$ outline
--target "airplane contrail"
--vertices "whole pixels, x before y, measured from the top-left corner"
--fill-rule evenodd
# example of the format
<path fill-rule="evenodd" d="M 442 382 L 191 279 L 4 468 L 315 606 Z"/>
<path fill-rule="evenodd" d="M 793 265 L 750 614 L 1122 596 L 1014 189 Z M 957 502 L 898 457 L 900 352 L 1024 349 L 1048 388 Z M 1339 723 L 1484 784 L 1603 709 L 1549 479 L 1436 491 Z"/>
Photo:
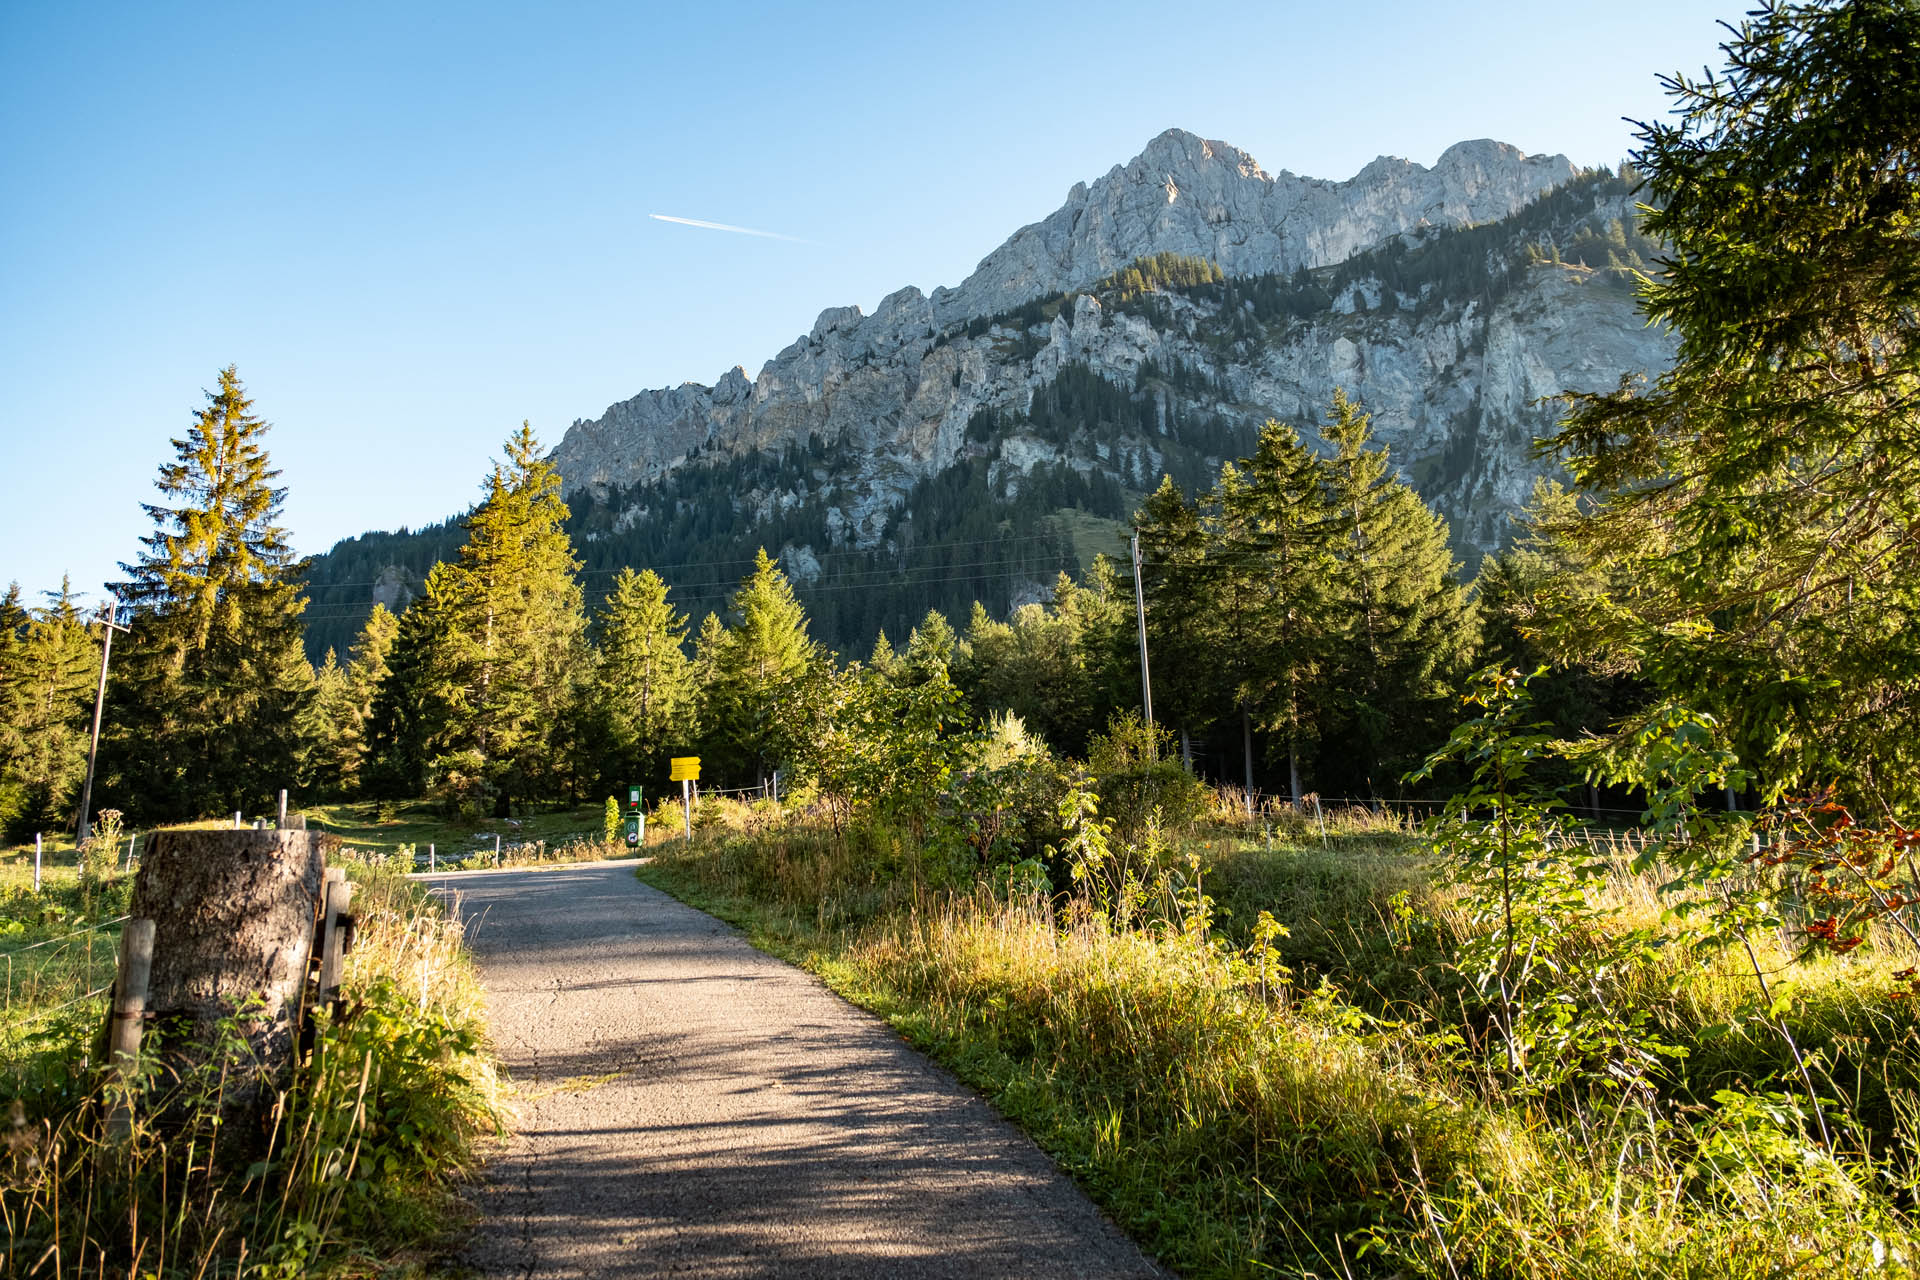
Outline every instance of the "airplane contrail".
<path fill-rule="evenodd" d="M 711 221 L 653 213 L 648 216 L 655 220 L 701 228 L 798 243 L 810 244 L 814 242 L 790 235 Z"/>

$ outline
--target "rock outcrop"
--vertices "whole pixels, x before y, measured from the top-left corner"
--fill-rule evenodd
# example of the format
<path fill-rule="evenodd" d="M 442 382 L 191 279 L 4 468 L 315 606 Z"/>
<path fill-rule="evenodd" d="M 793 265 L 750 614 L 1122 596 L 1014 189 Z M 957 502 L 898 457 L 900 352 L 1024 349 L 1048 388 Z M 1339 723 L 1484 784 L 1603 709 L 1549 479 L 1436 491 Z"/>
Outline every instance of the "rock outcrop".
<path fill-rule="evenodd" d="M 1167 252 L 1210 259 L 1232 276 L 1327 266 L 1396 234 L 1424 227 L 1465 225 L 1505 218 L 1576 173 L 1565 157 L 1533 156 L 1489 140 L 1451 147 L 1432 168 L 1382 156 L 1346 183 L 1268 174 L 1240 149 L 1175 129 L 1156 137 L 1138 157 L 1089 185 L 1077 184 L 1059 211 L 1017 232 L 959 286 L 925 295 L 911 286 L 886 297 L 871 317 L 854 305 L 826 309 L 808 334 L 777 355 L 752 380 L 737 366 L 711 387 L 693 383 L 641 393 L 571 427 L 554 454 L 568 487 L 629 485 L 655 480 L 696 451 L 766 447 L 813 434 L 883 458 L 916 476 L 949 460 L 966 417 L 983 404 L 1004 404 L 1023 372 L 999 368 L 989 341 L 934 351 L 939 334 L 1040 298 L 1087 286 L 1138 258 Z M 1132 341 L 1143 357 L 1160 343 L 1135 329 Z"/>
<path fill-rule="evenodd" d="M 1644 327 L 1628 290 L 1552 260 L 1541 260 L 1498 297 L 1395 296 L 1380 280 L 1356 280 L 1317 315 L 1247 333 L 1203 299 L 1170 293 L 1157 308 L 1112 308 L 1084 290 L 1140 258 L 1169 253 L 1214 261 L 1229 278 L 1322 271 L 1397 238 L 1413 246 L 1439 229 L 1500 223 L 1579 175 L 1565 157 L 1530 156 L 1491 140 L 1454 145 L 1430 168 L 1384 156 L 1344 183 L 1265 173 L 1247 153 L 1170 129 L 1130 163 L 1072 191 L 1059 211 L 1017 232 L 959 285 L 926 295 L 911 286 L 885 297 L 871 316 L 852 306 L 832 308 L 752 378 L 736 367 L 710 388 L 693 383 L 640 394 L 570 428 L 554 454 L 568 488 L 604 492 L 661 483 L 686 460 L 819 443 L 837 459 L 828 482 L 833 537 L 845 546 L 872 546 L 915 481 L 938 473 L 961 456 L 968 422 L 985 408 L 1015 415 L 1065 366 L 1079 363 L 1118 386 L 1134 388 L 1144 368 L 1199 370 L 1206 392 L 1180 391 L 1180 409 L 1251 426 L 1270 418 L 1315 423 L 1338 386 L 1363 400 L 1399 466 L 1454 523 L 1464 551 L 1494 547 L 1540 469 L 1528 446 L 1554 419 L 1549 396 L 1611 386 L 1625 373 L 1660 367 L 1671 355 L 1667 338 Z M 1103 450 L 1129 488 L 1145 485 L 1150 442 L 1109 440 L 1075 465 L 1104 466 Z M 1007 467 L 1060 458 L 1059 448 L 1002 440 Z M 1586 212 L 1595 223 L 1632 217 L 1621 197 Z"/>

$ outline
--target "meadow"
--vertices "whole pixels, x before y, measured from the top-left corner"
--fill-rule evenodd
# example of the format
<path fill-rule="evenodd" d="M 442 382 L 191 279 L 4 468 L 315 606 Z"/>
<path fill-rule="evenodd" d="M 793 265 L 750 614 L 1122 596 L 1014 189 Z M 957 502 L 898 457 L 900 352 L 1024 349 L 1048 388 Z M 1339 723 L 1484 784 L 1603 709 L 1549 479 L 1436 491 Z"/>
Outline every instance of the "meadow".
<path fill-rule="evenodd" d="M 1107 866 L 1087 877 L 1046 858 L 992 866 L 876 822 L 846 829 L 760 804 L 713 814 L 692 844 L 663 843 L 639 876 L 743 927 L 758 944 L 808 967 L 972 1083 L 1047 1148 L 1146 1249 L 1186 1276 L 1737 1277 L 1913 1274 L 1915 1016 L 1892 977 L 1920 959 L 1896 930 L 1844 955 L 1809 955 L 1792 927 L 1749 934 L 1750 949 L 1706 946 L 1663 902 L 1661 874 L 1623 859 L 1582 889 L 1581 927 L 1595 930 L 1552 951 L 1566 981 L 1540 985 L 1545 1014 L 1524 1030 L 1526 1062 L 1473 981 L 1481 922 L 1472 891 L 1449 881 L 1431 843 L 1404 819 L 1360 809 L 1315 817 L 1279 810 L 1250 825 L 1225 801 L 1181 831 L 1105 831 Z M 1748 959 L 1772 982 L 1763 998 Z M 1633 1012 L 1608 1023 L 1594 1009 Z"/>

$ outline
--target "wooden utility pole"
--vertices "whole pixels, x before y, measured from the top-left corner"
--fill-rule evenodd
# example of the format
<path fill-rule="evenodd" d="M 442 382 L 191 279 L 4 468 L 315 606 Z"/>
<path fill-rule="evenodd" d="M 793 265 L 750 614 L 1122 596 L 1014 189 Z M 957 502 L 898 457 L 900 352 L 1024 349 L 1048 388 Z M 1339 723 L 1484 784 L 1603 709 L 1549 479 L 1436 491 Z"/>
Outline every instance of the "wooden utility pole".
<path fill-rule="evenodd" d="M 1151 739 L 1151 732 L 1154 721 L 1152 705 L 1142 582 L 1142 562 L 1138 530 L 1131 537 L 1131 553 L 1135 594 L 1143 705 L 1143 718 Z"/>
<path fill-rule="evenodd" d="M 118 599 L 110 596 L 108 604 L 103 609 L 104 635 L 101 666 L 97 686 L 87 767 L 80 806 L 77 834 L 78 841 L 85 841 L 90 835 L 91 791 L 94 779 L 99 740 L 102 726 L 104 700 L 113 631 L 128 629 L 117 624 Z"/>

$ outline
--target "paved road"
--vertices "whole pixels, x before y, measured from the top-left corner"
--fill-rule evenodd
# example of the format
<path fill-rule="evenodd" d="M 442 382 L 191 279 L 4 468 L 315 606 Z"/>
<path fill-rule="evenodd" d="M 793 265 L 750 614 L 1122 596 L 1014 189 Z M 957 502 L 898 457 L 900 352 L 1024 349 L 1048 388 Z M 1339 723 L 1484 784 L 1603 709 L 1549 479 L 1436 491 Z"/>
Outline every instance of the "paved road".
<path fill-rule="evenodd" d="M 465 1262 L 486 1276 L 545 1277 L 1149 1277 L 1161 1275 L 1032 1144 L 971 1091 L 809 975 L 758 952 L 729 927 L 637 882 L 630 863 L 436 877 L 440 891 L 457 894 L 486 983 L 494 1041 L 517 1087 L 518 1131 L 479 1197 L 484 1222 Z"/>

